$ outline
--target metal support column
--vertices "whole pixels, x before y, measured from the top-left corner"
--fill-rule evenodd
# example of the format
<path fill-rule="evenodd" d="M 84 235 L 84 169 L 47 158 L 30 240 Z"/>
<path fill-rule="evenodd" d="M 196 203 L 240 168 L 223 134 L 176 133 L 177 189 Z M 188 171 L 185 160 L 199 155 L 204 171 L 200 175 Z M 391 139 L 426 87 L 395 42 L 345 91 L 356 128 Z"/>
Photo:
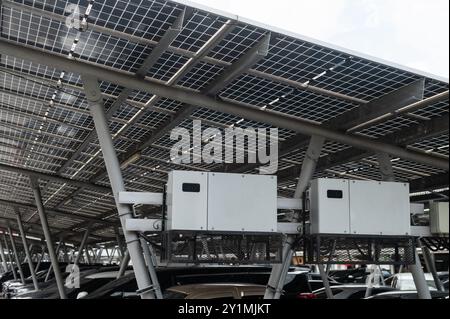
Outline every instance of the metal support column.
<path fill-rule="evenodd" d="M 124 275 L 130 261 L 130 256 L 128 252 L 128 250 L 126 250 L 123 257 L 121 262 L 119 271 L 117 277 L 117 279 L 121 278 Z"/>
<path fill-rule="evenodd" d="M 12 271 L 14 280 L 17 280 L 17 273 L 15 267 L 13 263 L 11 250 L 9 248 L 7 240 L 6 234 L 7 233 L 3 232 L 3 237 L 5 244 L 5 248 L 8 253 L 8 256 L 10 267 Z"/>
<path fill-rule="evenodd" d="M 108 263 L 111 264 L 112 264 L 113 261 L 116 253 L 116 247 L 113 247 L 111 253 Z"/>
<path fill-rule="evenodd" d="M 30 180 L 31 188 L 32 188 L 41 223 L 42 229 L 46 240 L 48 253 L 50 258 L 56 281 L 59 293 L 61 299 L 67 299 L 64 287 L 64 284 L 56 253 L 55 252 L 52 240 L 45 209 L 43 205 L 42 198 L 39 186 L 39 183 L 37 179 L 31 176 Z"/>
<path fill-rule="evenodd" d="M 44 281 L 47 282 L 48 282 L 50 276 L 53 270 L 53 266 L 51 265 L 48 270 Z M 60 241 L 56 249 L 56 256 L 58 257 L 61 246 L 61 241 Z"/>
<path fill-rule="evenodd" d="M 334 296 L 329 282 L 328 277 L 325 270 L 323 265 L 318 265 L 318 268 L 323 282 L 326 294 L 328 299 L 334 299 Z"/>
<path fill-rule="evenodd" d="M 377 161 L 378 161 L 381 178 L 382 181 L 387 182 L 395 182 L 396 178 L 392 163 L 392 160 L 391 156 L 385 153 L 377 153 Z M 371 273 L 368 277 L 367 286 L 365 297 L 367 298 L 371 296 L 373 291 L 373 287 L 375 283 L 375 279 L 377 268 L 369 267 Z M 381 276 L 382 278 L 382 273 Z"/>
<path fill-rule="evenodd" d="M 131 207 L 119 203 L 118 194 L 126 190 L 121 171 L 120 166 L 106 119 L 105 114 L 102 95 L 97 78 L 90 76 L 84 76 L 82 77 L 89 106 L 90 112 L 93 118 L 98 137 L 113 193 L 125 238 L 133 266 L 140 295 L 142 299 L 154 299 L 156 295 L 151 291 L 152 284 L 145 262 L 141 245 L 137 234 L 133 232 L 129 232 L 125 230 L 125 220 L 134 217 L 132 211 Z"/>
<path fill-rule="evenodd" d="M 78 250 L 78 253 L 73 263 L 75 266 L 79 264 L 80 261 L 83 254 L 84 249 L 88 240 L 92 225 L 92 223 L 90 223 L 87 228 L 84 234 Z M 86 249 L 86 253 L 88 254 L 88 252 Z"/>
<path fill-rule="evenodd" d="M 379 153 L 378 155 L 377 153 L 377 158 L 379 165 L 380 172 L 382 179 L 382 181 L 389 182 L 394 182 L 396 181 L 396 177 L 393 168 L 391 160 L 392 160 L 391 156 L 385 153 Z"/>
<path fill-rule="evenodd" d="M 123 258 L 125 253 L 125 249 L 123 243 L 120 233 L 119 228 L 117 227 L 115 227 L 115 231 L 116 239 L 118 246 L 120 254 L 120 257 Z"/>
<path fill-rule="evenodd" d="M 39 286 L 38 281 L 36 277 L 35 269 L 33 264 L 27 241 L 25 233 L 22 222 L 21 213 L 17 210 L 16 209 L 16 214 L 17 222 L 22 240 L 23 247 L 29 267 L 31 277 L 32 277 L 33 284 L 36 291 L 39 290 Z"/>
<path fill-rule="evenodd" d="M 14 237 L 13 237 L 11 228 L 9 227 L 8 226 L 8 231 L 12 248 L 14 254 L 17 267 L 19 272 L 20 278 L 22 283 L 25 284 L 25 280 L 19 257 L 15 243 Z"/>
<path fill-rule="evenodd" d="M 2 243 L 0 239 L 0 253 L 1 259 L 3 270 L 3 272 L 7 272 L 8 271 L 8 267 L 6 258 L 4 252 L 3 244 Z"/>
<path fill-rule="evenodd" d="M 435 260 L 433 255 L 428 248 L 421 244 L 420 246 L 423 254 L 426 266 L 428 272 L 432 274 L 436 287 L 439 291 L 445 291 L 445 290 L 441 281 L 439 278 L 437 271 L 436 266 Z M 419 239 L 419 243 L 421 243 L 420 241 Z"/>
<path fill-rule="evenodd" d="M 419 299 L 432 299 L 428 284 L 427 284 L 423 269 L 421 263 L 419 256 L 416 249 L 415 254 L 416 261 L 415 265 L 411 265 L 409 268 L 413 276 L 413 277 L 418 294 Z"/>
<path fill-rule="evenodd" d="M 89 246 L 86 246 L 85 248 L 86 260 L 88 265 L 92 265 L 92 262 L 89 249 Z"/>
<path fill-rule="evenodd" d="M 145 239 L 141 238 L 140 241 L 141 241 L 141 245 L 143 249 L 144 255 L 150 275 L 151 279 L 153 283 L 153 288 L 155 292 L 157 299 L 163 299 L 162 291 L 160 286 L 155 268 L 157 267 L 156 261 L 153 257 L 152 253 L 149 248 L 149 245 Z"/>
<path fill-rule="evenodd" d="M 37 262 L 37 264 L 35 268 L 35 272 L 37 273 L 38 272 L 43 259 L 44 259 L 45 254 L 46 250 L 46 246 L 44 245 L 42 245 L 41 248 L 42 251 Z"/>
<path fill-rule="evenodd" d="M 294 254 L 293 245 L 297 239 L 296 236 L 288 235 L 286 241 L 283 247 L 282 264 L 280 265 L 274 265 L 265 294 L 264 299 L 280 299 L 282 291 L 292 260 Z M 311 139 L 309 147 L 302 165 L 301 176 L 300 176 L 294 198 L 301 200 L 314 174 L 316 166 L 326 139 L 314 135 Z M 299 220 L 299 216 L 294 216 L 292 222 L 296 222 Z"/>

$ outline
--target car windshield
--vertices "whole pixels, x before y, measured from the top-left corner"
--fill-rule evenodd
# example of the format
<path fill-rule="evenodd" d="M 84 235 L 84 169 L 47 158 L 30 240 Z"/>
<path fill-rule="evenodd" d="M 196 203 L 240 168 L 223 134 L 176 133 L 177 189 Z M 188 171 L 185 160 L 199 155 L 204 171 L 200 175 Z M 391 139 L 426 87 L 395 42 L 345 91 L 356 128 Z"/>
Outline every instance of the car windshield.
<path fill-rule="evenodd" d="M 400 290 L 408 291 L 412 291 L 416 290 L 416 286 L 414 280 L 406 280 L 402 282 L 400 286 Z M 434 280 L 426 280 L 427 284 L 431 289 L 436 290 L 436 286 Z"/>

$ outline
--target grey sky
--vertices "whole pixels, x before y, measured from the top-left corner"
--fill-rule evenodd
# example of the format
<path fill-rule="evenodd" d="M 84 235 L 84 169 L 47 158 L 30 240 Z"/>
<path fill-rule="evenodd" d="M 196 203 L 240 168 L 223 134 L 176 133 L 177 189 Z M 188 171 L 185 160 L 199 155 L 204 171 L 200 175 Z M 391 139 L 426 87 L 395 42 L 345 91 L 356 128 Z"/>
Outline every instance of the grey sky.
<path fill-rule="evenodd" d="M 448 78 L 449 74 L 449 0 L 291 0 L 193 0 L 194 2 L 235 14 L 290 31 L 347 48 L 410 67 Z"/>

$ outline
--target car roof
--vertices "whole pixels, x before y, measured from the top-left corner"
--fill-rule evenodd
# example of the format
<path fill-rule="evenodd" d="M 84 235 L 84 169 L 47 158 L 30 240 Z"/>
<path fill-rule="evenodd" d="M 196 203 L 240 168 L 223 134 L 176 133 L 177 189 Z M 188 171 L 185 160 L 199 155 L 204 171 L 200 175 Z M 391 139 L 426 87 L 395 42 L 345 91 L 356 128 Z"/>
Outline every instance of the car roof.
<path fill-rule="evenodd" d="M 376 295 L 372 297 L 382 296 L 399 295 L 409 295 L 418 294 L 418 292 L 413 290 L 404 291 L 398 290 L 394 290 L 392 291 L 384 292 Z M 435 291 L 431 291 L 429 292 L 433 295 L 443 295 L 443 296 L 449 292 Z"/>
<path fill-rule="evenodd" d="M 216 292 L 234 290 L 232 289 L 238 288 L 241 290 L 259 290 L 263 291 L 267 288 L 262 285 L 251 284 L 237 283 L 209 283 L 207 284 L 196 284 L 177 286 L 172 287 L 166 290 L 173 292 L 182 293 L 188 295 L 195 293 L 201 292 L 207 290 L 212 293 Z"/>
<path fill-rule="evenodd" d="M 95 279 L 116 278 L 119 272 L 120 271 L 108 271 L 104 272 L 100 272 L 92 274 L 89 275 L 84 278 L 88 279 Z M 129 270 L 124 273 L 127 275 L 133 272 L 134 271 Z"/>
<path fill-rule="evenodd" d="M 394 277 L 396 277 L 400 279 L 413 279 L 412 273 L 402 273 L 394 275 Z M 433 279 L 433 277 L 431 273 L 425 273 L 425 278 L 428 280 Z"/>
<path fill-rule="evenodd" d="M 336 290 L 341 289 L 339 290 L 353 289 L 357 290 L 362 289 L 367 289 L 367 285 L 361 284 L 351 284 L 347 285 L 343 285 L 333 286 L 331 288 L 332 290 Z M 389 286 L 377 286 L 379 285 L 375 286 L 374 285 L 373 289 L 384 289 L 388 290 L 391 289 L 395 290 L 395 289 Z M 321 288 L 317 290 L 312 293 L 317 293 L 322 292 L 326 289 L 325 288 Z"/>

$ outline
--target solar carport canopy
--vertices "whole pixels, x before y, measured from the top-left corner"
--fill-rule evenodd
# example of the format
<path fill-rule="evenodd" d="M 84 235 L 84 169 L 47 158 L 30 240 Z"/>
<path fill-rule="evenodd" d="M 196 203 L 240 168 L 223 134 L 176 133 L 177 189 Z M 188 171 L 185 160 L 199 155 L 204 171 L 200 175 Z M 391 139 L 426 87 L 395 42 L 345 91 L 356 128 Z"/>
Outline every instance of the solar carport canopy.
<path fill-rule="evenodd" d="M 411 183 L 413 199 L 445 198 L 448 194 L 448 81 L 422 72 L 408 69 L 233 16 L 183 2 L 141 0 L 123 1 L 18 1 L 2 0 L 1 4 L 0 91 L 0 227 L 11 223 L 14 229 L 16 212 L 21 212 L 29 234 L 40 236 L 42 232 L 29 179 L 33 176 L 38 179 L 52 234 L 68 236 L 68 241 L 79 242 L 87 225 L 92 225 L 91 240 L 99 242 L 113 241 L 119 223 L 102 156 L 81 80 L 81 72 L 99 76 L 108 121 L 128 191 L 162 192 L 169 170 L 223 171 L 241 173 L 258 173 L 259 166 L 251 164 L 206 164 L 176 165 L 170 162 L 170 130 L 177 126 L 191 129 L 193 120 L 202 120 L 203 128 L 252 127 L 279 127 L 280 159 L 278 175 L 280 196 L 293 196 L 310 137 L 314 133 L 327 138 L 315 176 L 375 180 L 381 180 L 377 154 L 382 149 L 391 155 L 396 180 Z"/>

